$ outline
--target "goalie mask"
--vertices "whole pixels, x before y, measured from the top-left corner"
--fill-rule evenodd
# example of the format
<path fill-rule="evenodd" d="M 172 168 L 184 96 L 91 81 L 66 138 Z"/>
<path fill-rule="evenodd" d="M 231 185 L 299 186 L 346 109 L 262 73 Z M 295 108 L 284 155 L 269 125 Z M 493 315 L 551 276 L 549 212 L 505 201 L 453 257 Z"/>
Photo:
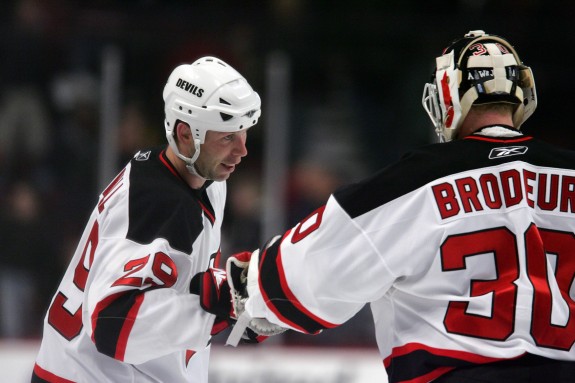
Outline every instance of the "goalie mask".
<path fill-rule="evenodd" d="M 442 56 L 436 58 L 436 69 L 431 82 L 425 85 L 422 101 L 424 108 L 430 117 L 441 142 L 454 139 L 458 129 L 463 122 L 472 105 L 503 102 L 516 105 L 513 116 L 514 125 L 518 129 L 536 108 L 537 102 L 535 86 L 531 69 L 523 64 L 514 48 L 507 41 L 500 37 L 486 34 L 481 30 L 468 32 L 462 39 L 457 40 L 444 50 Z"/>
<path fill-rule="evenodd" d="M 203 57 L 190 64 L 186 64 L 176 67 L 170 75 L 163 91 L 163 97 L 165 104 L 165 130 L 168 143 L 177 156 L 185 162 L 188 171 L 203 178 L 194 168 L 194 164 L 200 153 L 200 145 L 204 143 L 207 130 L 222 132 L 239 132 L 247 129 L 256 124 L 261 114 L 261 101 L 259 96 L 251 87 L 243 76 L 230 66 L 218 58 L 212 57 Z M 185 123 L 190 127 L 193 136 L 195 152 L 192 158 L 182 155 L 178 149 L 174 136 L 174 130 L 179 120 Z"/>

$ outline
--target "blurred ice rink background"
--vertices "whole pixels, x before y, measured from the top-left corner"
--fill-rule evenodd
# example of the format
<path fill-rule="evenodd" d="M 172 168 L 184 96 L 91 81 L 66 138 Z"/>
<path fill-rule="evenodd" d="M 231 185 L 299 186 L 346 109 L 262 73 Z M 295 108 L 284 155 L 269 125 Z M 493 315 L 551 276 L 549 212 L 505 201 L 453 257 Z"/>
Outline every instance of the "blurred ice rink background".
<path fill-rule="evenodd" d="M 249 346 L 244 349 L 235 349 L 221 345 L 213 347 L 210 364 L 210 383 L 371 383 L 375 382 L 386 383 L 387 378 L 376 350 L 356 349 L 326 349 L 287 347 L 257 347 Z M 0 383 L 29 383 L 38 343 L 18 341 L 16 342 L 0 342 Z"/>

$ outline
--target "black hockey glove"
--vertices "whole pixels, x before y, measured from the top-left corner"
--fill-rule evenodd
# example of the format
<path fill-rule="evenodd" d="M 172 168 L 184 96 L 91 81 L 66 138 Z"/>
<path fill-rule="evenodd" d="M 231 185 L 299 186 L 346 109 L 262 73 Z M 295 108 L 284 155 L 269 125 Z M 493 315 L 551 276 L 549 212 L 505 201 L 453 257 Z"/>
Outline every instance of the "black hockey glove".
<path fill-rule="evenodd" d="M 238 319 L 245 311 L 245 302 L 247 298 L 247 276 L 252 252 L 243 252 L 230 256 L 226 264 L 226 270 L 211 268 L 204 272 L 200 272 L 193 277 L 190 283 L 190 292 L 199 296 L 201 306 L 206 312 L 217 315 L 210 335 L 214 335 L 235 324 Z M 249 324 L 240 325 L 241 337 L 238 333 L 238 341 L 245 343 L 258 343 L 264 340 L 269 336 L 285 331 L 277 326 L 269 324 L 265 319 L 248 320 Z"/>
<path fill-rule="evenodd" d="M 190 292 L 199 296 L 201 307 L 207 312 L 216 315 L 216 319 L 213 326 L 211 334 L 214 335 L 222 331 L 231 324 L 231 320 L 235 318 L 231 299 L 230 288 L 227 282 L 225 270 L 216 268 L 209 268 L 207 271 L 196 274 L 192 279 L 190 283 Z"/>
<path fill-rule="evenodd" d="M 222 331 L 234 323 L 238 316 L 234 303 L 239 301 L 238 297 L 242 294 L 234 290 L 234 286 L 239 286 L 237 287 L 245 292 L 245 286 L 247 267 L 251 253 L 249 252 L 243 252 L 230 256 L 235 262 L 228 262 L 227 271 L 219 268 L 209 268 L 207 271 L 196 274 L 192 279 L 190 283 L 190 292 L 199 296 L 201 307 L 207 312 L 216 315 L 216 319 L 213 326 L 211 334 L 214 335 Z M 228 278 L 233 281 L 228 283 Z M 237 298 L 232 301 L 232 296 Z M 254 340 L 257 336 L 258 335 L 254 335 Z"/>

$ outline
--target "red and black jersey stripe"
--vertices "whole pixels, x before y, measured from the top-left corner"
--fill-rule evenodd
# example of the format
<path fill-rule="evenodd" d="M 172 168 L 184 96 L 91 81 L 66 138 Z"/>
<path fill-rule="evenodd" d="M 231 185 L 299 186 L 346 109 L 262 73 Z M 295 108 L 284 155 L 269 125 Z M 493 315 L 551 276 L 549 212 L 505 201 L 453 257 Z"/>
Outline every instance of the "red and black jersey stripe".
<path fill-rule="evenodd" d="M 390 356 L 384 360 L 384 365 L 390 382 L 401 382 L 422 383 L 430 381 L 439 377 L 456 368 L 461 368 L 473 366 L 485 363 L 497 362 L 502 359 L 484 357 L 466 352 L 433 348 L 417 343 L 412 343 L 401 347 L 395 348 Z"/>
<path fill-rule="evenodd" d="M 310 334 L 316 334 L 323 329 L 336 327 L 336 325 L 321 319 L 311 313 L 301 304 L 290 290 L 285 278 L 281 264 L 281 256 L 280 245 L 281 241 L 277 241 L 260 254 L 260 281 L 262 294 L 264 299 L 272 311 L 285 322 L 303 332 Z"/>
<path fill-rule="evenodd" d="M 127 292 L 112 295 L 98 304 L 92 315 L 93 331 L 92 337 L 97 349 L 102 353 L 118 360 L 123 361 L 129 334 L 132 327 L 135 322 L 138 311 L 144 299 L 144 291 L 138 290 L 132 290 Z"/>
<path fill-rule="evenodd" d="M 491 358 L 465 352 L 433 348 L 420 344 L 414 343 L 395 349 L 391 357 L 384 360 L 389 382 L 406 383 L 423 383 L 431 381 L 439 383 L 471 383 L 482 382 L 499 383 L 522 382 L 571 382 L 575 374 L 575 363 L 570 361 L 554 360 L 527 353 L 511 359 Z"/>

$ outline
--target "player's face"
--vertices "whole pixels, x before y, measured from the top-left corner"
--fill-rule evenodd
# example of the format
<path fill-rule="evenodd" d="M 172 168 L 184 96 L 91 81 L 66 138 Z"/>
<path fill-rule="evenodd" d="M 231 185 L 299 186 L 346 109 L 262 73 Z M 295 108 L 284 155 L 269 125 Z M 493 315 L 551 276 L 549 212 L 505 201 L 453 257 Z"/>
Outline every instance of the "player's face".
<path fill-rule="evenodd" d="M 247 131 L 232 133 L 228 133 L 209 131 L 206 134 L 205 140 L 201 147 L 200 155 L 196 161 L 195 166 L 198 173 L 208 179 L 218 181 L 222 181 L 228 179 L 235 168 L 247 154 L 246 141 L 247 135 Z"/>

